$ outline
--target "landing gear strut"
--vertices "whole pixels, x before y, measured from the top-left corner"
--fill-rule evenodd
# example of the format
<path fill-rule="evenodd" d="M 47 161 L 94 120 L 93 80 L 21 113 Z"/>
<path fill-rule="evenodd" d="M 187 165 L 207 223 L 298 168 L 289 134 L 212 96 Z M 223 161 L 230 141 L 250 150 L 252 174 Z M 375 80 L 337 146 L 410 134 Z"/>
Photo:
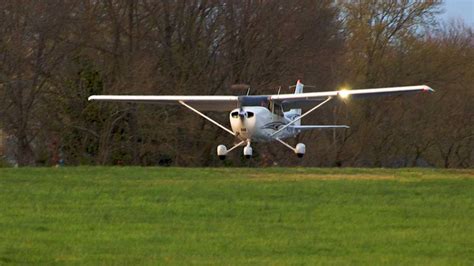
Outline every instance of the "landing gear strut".
<path fill-rule="evenodd" d="M 298 143 L 294 149 L 292 146 L 278 138 L 276 140 L 278 141 L 285 146 L 291 150 L 296 154 L 298 158 L 302 158 L 304 155 L 306 150 L 305 148 L 305 144 L 301 143 Z"/>

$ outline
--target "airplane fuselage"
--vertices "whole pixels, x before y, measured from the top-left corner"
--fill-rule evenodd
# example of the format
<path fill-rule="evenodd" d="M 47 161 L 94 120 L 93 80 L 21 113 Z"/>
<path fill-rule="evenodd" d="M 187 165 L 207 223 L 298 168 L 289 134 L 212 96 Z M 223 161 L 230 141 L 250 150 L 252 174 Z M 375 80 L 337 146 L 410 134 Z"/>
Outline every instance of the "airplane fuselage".
<path fill-rule="evenodd" d="M 296 136 L 299 132 L 291 127 L 289 127 L 272 136 L 273 133 L 296 117 L 287 112 L 280 115 L 273 113 L 265 107 L 255 106 L 245 106 L 247 107 L 238 108 L 231 111 L 229 117 L 232 130 L 236 135 L 236 136 L 242 140 L 250 140 L 253 142 L 269 142 L 275 140 L 276 138 L 283 139 Z"/>

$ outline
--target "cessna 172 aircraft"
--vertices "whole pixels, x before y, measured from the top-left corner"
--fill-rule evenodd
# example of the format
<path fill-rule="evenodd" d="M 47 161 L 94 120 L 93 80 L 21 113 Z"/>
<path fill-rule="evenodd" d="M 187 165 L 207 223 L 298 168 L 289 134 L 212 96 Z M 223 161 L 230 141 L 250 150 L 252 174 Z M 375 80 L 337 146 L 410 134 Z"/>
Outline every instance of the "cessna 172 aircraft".
<path fill-rule="evenodd" d="M 335 91 L 302 93 L 304 85 L 298 80 L 296 84 L 294 94 L 289 94 L 226 96 L 209 95 L 205 96 L 172 95 L 148 96 L 118 95 L 90 95 L 89 100 L 103 101 L 136 102 L 164 104 L 180 104 L 201 116 L 230 134 L 238 138 L 239 142 L 230 148 L 223 145 L 217 146 L 217 154 L 220 159 L 224 159 L 228 153 L 240 146 L 244 146 L 243 153 L 246 158 L 250 158 L 252 154 L 251 142 L 266 142 L 277 141 L 291 150 L 299 157 L 303 157 L 307 147 L 302 143 L 298 143 L 294 148 L 282 139 L 294 137 L 302 131 L 314 129 L 341 128 L 350 128 L 345 125 L 301 125 L 301 119 L 335 98 L 358 98 L 362 97 L 407 94 L 421 92 L 433 92 L 434 90 L 425 85 L 368 89 L 352 90 L 339 90 Z M 229 117 L 231 130 L 200 111 L 230 111 Z M 302 114 L 302 109 L 309 109 Z"/>

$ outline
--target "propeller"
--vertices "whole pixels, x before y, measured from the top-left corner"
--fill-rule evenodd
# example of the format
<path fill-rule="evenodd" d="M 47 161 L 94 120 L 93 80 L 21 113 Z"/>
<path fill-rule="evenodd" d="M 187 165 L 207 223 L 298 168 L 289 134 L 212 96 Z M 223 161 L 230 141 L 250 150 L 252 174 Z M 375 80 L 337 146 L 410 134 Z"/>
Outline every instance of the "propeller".
<path fill-rule="evenodd" d="M 242 107 L 240 107 L 239 111 L 239 115 L 241 118 L 245 117 L 247 113 L 244 111 Z"/>
<path fill-rule="evenodd" d="M 242 106 L 240 106 L 239 109 L 239 113 L 238 113 L 241 123 L 243 124 L 244 121 L 242 120 L 247 116 L 247 112 L 243 110 Z"/>

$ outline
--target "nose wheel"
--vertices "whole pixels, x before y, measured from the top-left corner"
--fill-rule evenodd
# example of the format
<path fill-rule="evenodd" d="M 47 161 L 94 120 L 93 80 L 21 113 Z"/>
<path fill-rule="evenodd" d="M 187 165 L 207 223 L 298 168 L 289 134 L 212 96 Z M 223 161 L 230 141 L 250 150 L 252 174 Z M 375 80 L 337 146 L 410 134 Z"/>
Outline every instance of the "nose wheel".
<path fill-rule="evenodd" d="M 253 151 L 252 147 L 250 145 L 251 142 L 248 140 L 246 145 L 243 150 L 243 154 L 246 159 L 250 159 L 252 157 Z"/>

